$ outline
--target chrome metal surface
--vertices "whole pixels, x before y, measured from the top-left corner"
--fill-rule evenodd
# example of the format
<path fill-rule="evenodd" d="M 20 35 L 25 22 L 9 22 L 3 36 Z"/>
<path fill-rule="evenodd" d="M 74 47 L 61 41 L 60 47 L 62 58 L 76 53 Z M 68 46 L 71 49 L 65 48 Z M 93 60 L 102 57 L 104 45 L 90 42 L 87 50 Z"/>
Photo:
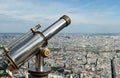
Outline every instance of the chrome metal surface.
<path fill-rule="evenodd" d="M 19 66 L 24 62 L 36 54 L 37 51 L 34 51 L 41 45 L 45 43 L 43 42 L 45 42 L 43 37 L 38 33 L 33 34 L 35 35 L 31 34 L 30 34 L 28 38 L 24 40 L 24 41 L 14 48 L 12 49 L 10 49 L 10 56 L 15 63 Z"/>
<path fill-rule="evenodd" d="M 8 45 L 8 48 L 11 49 L 16 48 L 16 46 L 17 46 L 21 43 L 26 39 L 30 36 L 28 35 L 34 34 L 30 31 L 28 32 L 24 35 L 13 42 Z"/>
<path fill-rule="evenodd" d="M 41 27 L 40 24 L 36 25 L 35 27 L 31 28 L 32 29 L 25 34 L 13 42 L 11 42 L 8 46 L 9 49 L 13 49 L 14 48 L 24 41 L 26 39 L 30 36 L 29 35 L 33 34 L 32 30 L 36 31 L 37 30 Z"/>
<path fill-rule="evenodd" d="M 43 33 L 47 40 L 48 39 L 49 39 L 57 33 L 66 26 L 66 21 L 64 19 L 60 19 L 57 21 L 49 27 L 43 31 Z"/>
<path fill-rule="evenodd" d="M 37 55 L 36 53 L 36 62 L 35 60 L 36 65 L 35 68 L 36 66 L 36 71 L 41 71 L 41 72 L 45 70 L 43 70 L 44 64 L 44 59 L 41 54 L 42 53 L 38 53 Z"/>
<path fill-rule="evenodd" d="M 41 71 L 37 71 L 36 72 L 35 67 L 32 67 L 31 69 L 30 67 L 28 71 L 33 78 L 42 78 L 47 77 L 51 70 L 51 67 L 43 67 L 43 70 L 45 71 L 39 72 Z"/>
<path fill-rule="evenodd" d="M 63 15 L 59 20 L 54 23 L 42 32 L 48 41 L 48 39 L 49 39 L 61 30 L 65 27 L 69 25 L 71 23 L 71 19 L 66 15 Z"/>
<path fill-rule="evenodd" d="M 51 67 L 45 66 L 43 66 L 43 71 L 41 72 L 50 72 L 51 71 Z M 33 67 L 29 68 L 30 71 L 39 72 L 41 71 L 36 71 L 36 69 L 33 65 Z"/>

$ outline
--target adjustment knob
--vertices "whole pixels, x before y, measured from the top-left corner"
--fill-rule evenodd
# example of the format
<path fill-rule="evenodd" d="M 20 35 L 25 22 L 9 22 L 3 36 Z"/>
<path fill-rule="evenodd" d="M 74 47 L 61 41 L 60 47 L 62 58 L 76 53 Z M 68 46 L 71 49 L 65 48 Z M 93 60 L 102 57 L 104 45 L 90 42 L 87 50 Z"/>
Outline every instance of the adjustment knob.
<path fill-rule="evenodd" d="M 43 57 L 48 57 L 50 54 L 50 50 L 47 48 L 43 48 L 41 52 L 43 53 L 41 53 Z"/>

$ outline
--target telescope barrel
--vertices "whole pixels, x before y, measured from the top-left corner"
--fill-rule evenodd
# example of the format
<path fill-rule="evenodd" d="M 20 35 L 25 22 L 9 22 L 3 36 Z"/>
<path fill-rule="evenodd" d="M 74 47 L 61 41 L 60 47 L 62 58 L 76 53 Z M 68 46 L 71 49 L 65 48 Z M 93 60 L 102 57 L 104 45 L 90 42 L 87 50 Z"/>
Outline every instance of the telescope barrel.
<path fill-rule="evenodd" d="M 53 36 L 56 34 L 65 27 L 69 25 L 71 22 L 70 18 L 67 16 L 65 15 L 63 16 L 57 21 L 50 26 L 48 28 L 41 32 L 37 31 L 33 34 L 28 34 L 27 37 L 24 38 L 24 40 L 15 46 L 13 47 L 15 48 L 9 48 L 9 52 L 6 53 L 6 55 L 7 59 L 10 64 L 9 63 L 9 68 L 7 68 L 11 71 L 13 71 L 15 69 L 19 68 L 22 64 L 33 56 L 37 54 L 38 51 L 37 50 L 36 52 L 37 48 L 45 46 L 44 45 L 47 41 L 48 40 Z"/>
<path fill-rule="evenodd" d="M 10 49 L 16 48 L 15 47 L 26 39 L 27 39 L 27 36 L 28 38 L 30 34 L 34 34 L 31 32 L 34 32 L 40 28 L 41 27 L 40 24 L 36 25 L 35 27 L 31 28 L 31 31 L 29 31 L 24 35 L 15 41 L 9 44 L 8 47 Z"/>
<path fill-rule="evenodd" d="M 57 33 L 65 27 L 69 25 L 71 22 L 70 18 L 67 16 L 65 15 L 63 16 L 57 21 L 50 26 L 46 29 L 43 31 L 43 33 L 47 40 L 51 38 L 51 37 Z"/>

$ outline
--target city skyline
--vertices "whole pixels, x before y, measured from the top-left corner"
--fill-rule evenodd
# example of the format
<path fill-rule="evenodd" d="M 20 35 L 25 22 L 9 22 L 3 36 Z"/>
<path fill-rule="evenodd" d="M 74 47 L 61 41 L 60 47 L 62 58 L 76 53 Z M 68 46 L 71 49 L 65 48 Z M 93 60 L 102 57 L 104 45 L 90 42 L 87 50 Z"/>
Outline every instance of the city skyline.
<path fill-rule="evenodd" d="M 61 16 L 65 14 L 69 16 L 70 17 L 72 22 L 71 25 L 63 30 L 62 29 L 62 33 L 120 33 L 119 29 L 120 27 L 120 21 L 119 23 L 120 17 L 120 9 L 119 11 L 120 5 L 120 1 L 116 0 L 91 0 L 68 0 L 70 1 L 64 0 L 58 0 L 60 1 L 52 0 L 18 0 L 20 1 L 14 0 L 0 0 L 0 32 L 20 32 L 24 33 L 28 31 L 29 29 L 37 24 L 41 24 L 42 27 L 41 30 L 45 29 L 47 27 L 53 23 L 61 17 Z"/>

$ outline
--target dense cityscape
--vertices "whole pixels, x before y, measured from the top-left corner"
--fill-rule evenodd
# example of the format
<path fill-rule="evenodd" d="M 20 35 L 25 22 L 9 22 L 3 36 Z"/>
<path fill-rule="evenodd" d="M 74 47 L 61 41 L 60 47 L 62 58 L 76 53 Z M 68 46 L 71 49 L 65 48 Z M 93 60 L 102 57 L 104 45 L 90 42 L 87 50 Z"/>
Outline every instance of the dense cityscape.
<path fill-rule="evenodd" d="M 45 58 L 45 65 L 50 66 L 52 69 L 51 73 L 48 76 L 48 78 L 119 78 L 120 76 L 120 34 L 59 34 L 55 36 L 50 40 L 48 42 L 48 46 L 51 51 L 51 53 L 49 57 L 47 58 Z M 11 34 L 5 33 L 1 33 L 0 36 L 0 50 L 2 53 L 2 47 L 5 46 L 6 46 L 15 40 L 19 38 L 19 37 L 24 34 L 14 33 L 9 33 Z M 24 64 L 19 70 L 14 73 L 14 76 L 20 78 L 24 77 L 27 78 L 27 77 L 29 74 L 27 71 L 28 68 L 35 64 L 34 57 L 33 57 Z M 0 73 L 2 74 L 4 71 L 1 70 Z M 0 54 L 2 54 L 1 52 Z"/>

